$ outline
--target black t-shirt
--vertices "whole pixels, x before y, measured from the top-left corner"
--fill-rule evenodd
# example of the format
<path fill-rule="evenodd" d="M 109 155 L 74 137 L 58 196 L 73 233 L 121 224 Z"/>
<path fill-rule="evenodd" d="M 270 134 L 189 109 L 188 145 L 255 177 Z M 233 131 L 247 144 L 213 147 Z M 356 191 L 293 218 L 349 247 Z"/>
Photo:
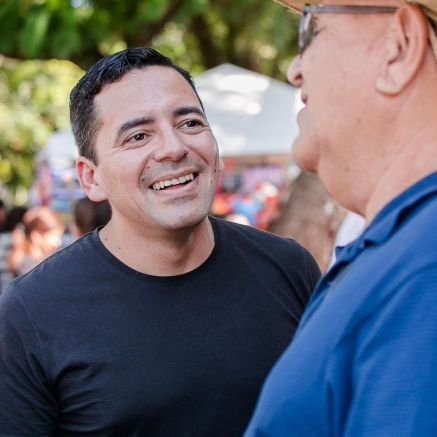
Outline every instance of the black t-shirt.
<path fill-rule="evenodd" d="M 263 381 L 271 367 L 290 341 L 311 291 L 320 274 L 317 265 L 309 253 L 295 242 L 242 225 L 212 219 L 216 245 L 209 258 L 194 271 L 174 277 L 156 277 L 140 273 L 124 265 L 103 246 L 97 232 L 87 235 L 42 263 L 31 272 L 17 279 L 0 298 L 0 435 L 47 436 L 184 436 L 225 437 L 240 436 L 248 423 Z"/>

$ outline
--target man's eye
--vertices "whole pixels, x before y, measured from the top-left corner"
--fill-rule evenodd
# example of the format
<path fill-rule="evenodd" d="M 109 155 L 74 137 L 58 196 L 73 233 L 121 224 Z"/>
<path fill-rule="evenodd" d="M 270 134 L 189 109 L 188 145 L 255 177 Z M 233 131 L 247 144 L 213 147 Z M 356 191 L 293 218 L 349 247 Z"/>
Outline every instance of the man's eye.
<path fill-rule="evenodd" d="M 203 124 L 199 121 L 194 119 L 193 120 L 189 120 L 184 123 L 186 127 L 192 128 L 195 127 L 200 126 Z"/>
<path fill-rule="evenodd" d="M 129 138 L 129 141 L 143 141 L 145 138 L 145 134 L 143 133 L 140 133 L 136 134 Z"/>

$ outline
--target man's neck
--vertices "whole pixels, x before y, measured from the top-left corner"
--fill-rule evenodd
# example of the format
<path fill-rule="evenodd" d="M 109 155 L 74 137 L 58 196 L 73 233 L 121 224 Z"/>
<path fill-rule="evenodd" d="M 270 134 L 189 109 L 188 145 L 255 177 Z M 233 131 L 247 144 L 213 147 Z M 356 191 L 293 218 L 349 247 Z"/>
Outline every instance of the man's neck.
<path fill-rule="evenodd" d="M 200 266 L 210 255 L 214 247 L 214 233 L 209 219 L 205 218 L 202 222 L 189 229 L 167 231 L 152 235 L 148 233 L 125 228 L 121 231 L 120 226 L 110 223 L 99 232 L 99 237 L 106 248 L 117 258 L 122 262 L 135 270 L 154 276 L 174 276 L 189 272 Z"/>
<path fill-rule="evenodd" d="M 432 141 L 420 144 L 411 143 L 409 147 L 404 148 L 397 158 L 377 182 L 373 189 L 366 206 L 365 213 L 366 222 L 369 223 L 382 208 L 394 198 L 416 182 L 437 170 L 437 143 Z"/>

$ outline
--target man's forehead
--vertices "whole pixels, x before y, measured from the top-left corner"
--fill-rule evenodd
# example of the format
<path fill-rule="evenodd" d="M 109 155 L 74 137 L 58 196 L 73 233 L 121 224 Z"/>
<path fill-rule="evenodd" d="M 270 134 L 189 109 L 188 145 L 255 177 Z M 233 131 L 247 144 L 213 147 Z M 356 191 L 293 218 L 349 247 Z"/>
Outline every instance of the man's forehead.
<path fill-rule="evenodd" d="M 103 93 L 109 89 L 120 88 L 124 89 L 127 85 L 133 87 L 147 87 L 164 86 L 169 85 L 170 89 L 173 84 L 183 88 L 186 86 L 191 89 L 189 84 L 181 74 L 173 68 L 159 65 L 152 65 L 142 68 L 136 68 L 129 71 L 117 80 L 107 84 L 103 87 L 98 95 Z"/>
<path fill-rule="evenodd" d="M 105 86 L 95 97 L 94 102 L 95 114 L 98 120 L 104 124 L 108 123 L 117 125 L 121 125 L 133 119 L 147 118 L 148 122 L 155 121 L 163 115 L 175 118 L 180 115 L 178 109 L 187 107 L 196 108 L 203 113 L 196 95 L 189 84 L 181 74 L 172 68 L 160 66 L 151 66 L 144 69 L 134 69 L 127 73 L 119 80 Z"/>
<path fill-rule="evenodd" d="M 94 101 L 96 106 L 105 105 L 128 100 L 133 104 L 140 101 L 152 101 L 158 103 L 172 99 L 186 99 L 196 101 L 198 100 L 191 86 L 179 72 L 172 68 L 163 66 L 150 66 L 145 68 L 131 70 L 118 80 L 108 84 L 103 87 L 99 94 L 95 96 Z"/>

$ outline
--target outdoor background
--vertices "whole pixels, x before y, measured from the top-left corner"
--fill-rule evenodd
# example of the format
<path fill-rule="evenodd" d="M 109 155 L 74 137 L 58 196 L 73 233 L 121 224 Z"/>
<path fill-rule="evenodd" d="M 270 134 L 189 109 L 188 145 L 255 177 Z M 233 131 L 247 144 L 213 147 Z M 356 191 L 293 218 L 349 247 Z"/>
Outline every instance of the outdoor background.
<path fill-rule="evenodd" d="M 36 177 L 36 154 L 45 144 L 51 133 L 68 129 L 68 96 L 72 87 L 89 66 L 103 56 L 128 47 L 149 46 L 158 49 L 195 76 L 224 63 L 229 63 L 284 82 L 286 69 L 292 57 L 296 54 L 298 17 L 269 0 L 0 0 L 0 197 L 10 203 L 29 203 L 29 191 Z M 333 239 L 343 212 L 329 197 L 315 176 L 301 173 L 287 186 L 287 192 L 282 194 L 279 214 L 269 223 L 268 230 L 294 238 L 303 244 L 314 254 L 322 268 L 325 268 L 331 253 Z M 270 141 L 275 142 L 275 132 L 271 131 Z"/>

